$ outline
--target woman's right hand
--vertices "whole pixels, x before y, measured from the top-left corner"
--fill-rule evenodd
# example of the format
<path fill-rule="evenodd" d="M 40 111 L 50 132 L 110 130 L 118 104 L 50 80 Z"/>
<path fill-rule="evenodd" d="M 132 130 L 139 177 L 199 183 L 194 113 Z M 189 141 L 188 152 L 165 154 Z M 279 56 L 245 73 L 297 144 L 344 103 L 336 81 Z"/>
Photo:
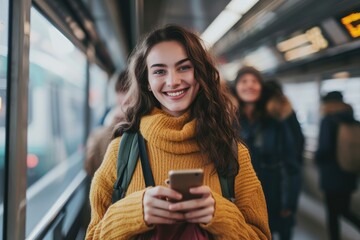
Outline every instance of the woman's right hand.
<path fill-rule="evenodd" d="M 149 188 L 145 191 L 143 200 L 144 218 L 146 225 L 159 224 L 173 224 L 179 221 L 184 220 L 184 214 L 177 212 L 168 210 L 170 203 L 165 199 L 170 199 L 181 200 L 182 196 L 177 192 L 167 187 L 161 186 L 157 186 L 152 188 Z"/>

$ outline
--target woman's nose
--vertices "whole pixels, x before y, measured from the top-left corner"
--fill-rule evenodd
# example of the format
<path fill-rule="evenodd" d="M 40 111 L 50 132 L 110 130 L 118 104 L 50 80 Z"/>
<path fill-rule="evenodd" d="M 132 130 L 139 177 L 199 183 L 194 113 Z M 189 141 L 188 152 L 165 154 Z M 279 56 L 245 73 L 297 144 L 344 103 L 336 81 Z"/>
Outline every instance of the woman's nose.
<path fill-rule="evenodd" d="M 181 83 L 181 79 L 180 75 L 176 72 L 175 71 L 171 71 L 167 78 L 166 83 L 169 86 L 179 85 Z"/>

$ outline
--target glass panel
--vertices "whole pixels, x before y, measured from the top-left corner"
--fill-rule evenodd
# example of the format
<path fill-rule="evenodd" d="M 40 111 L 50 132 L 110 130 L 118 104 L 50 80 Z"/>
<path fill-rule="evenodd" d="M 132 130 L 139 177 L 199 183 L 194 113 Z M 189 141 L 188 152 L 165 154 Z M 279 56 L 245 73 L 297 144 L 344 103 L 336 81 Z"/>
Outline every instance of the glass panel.
<path fill-rule="evenodd" d="M 303 129 L 304 133 L 306 137 L 316 137 L 313 135 L 318 133 L 318 123 L 319 117 L 318 108 L 319 104 L 318 83 L 316 82 L 304 82 L 302 83 L 288 83 L 284 84 L 284 92 L 289 98 L 297 115 L 299 121 Z"/>
<path fill-rule="evenodd" d="M 286 96 L 288 96 L 292 104 L 302 128 L 303 133 L 306 138 L 305 145 L 306 143 L 306 150 L 315 151 L 317 144 L 318 127 L 318 122 L 320 117 L 318 109 L 319 109 L 319 86 L 317 82 L 303 82 L 301 83 L 287 83 L 283 85 Z"/>
<path fill-rule="evenodd" d="M 333 91 L 338 91 L 342 92 L 344 99 L 344 101 L 352 106 L 354 111 L 354 115 L 355 119 L 360 119 L 360 104 L 359 106 L 360 100 L 360 77 L 348 77 L 350 78 L 333 79 L 329 79 L 322 82 L 321 87 L 321 91 L 322 95 L 324 95 L 328 92 Z"/>
<path fill-rule="evenodd" d="M 8 33 L 9 29 L 8 22 L 9 0 L 0 0 L 0 54 L 0 240 L 3 236 L 3 216 L 4 208 L 3 204 L 4 198 L 4 166 L 5 140 L 6 116 L 6 105 L 7 71 L 8 44 Z"/>
<path fill-rule="evenodd" d="M 27 158 L 28 176 L 26 234 L 30 232 L 64 191 L 74 177 L 82 167 L 82 157 L 84 132 L 86 57 L 61 33 L 36 10 L 32 7 L 31 12 L 29 93 L 28 137 L 28 154 Z"/>
<path fill-rule="evenodd" d="M 101 123 L 101 119 L 103 116 L 106 109 L 106 89 L 108 81 L 108 76 L 106 72 L 104 71 L 98 66 L 94 64 L 90 64 L 90 92 L 89 99 L 91 111 L 91 128 L 93 128 Z"/>

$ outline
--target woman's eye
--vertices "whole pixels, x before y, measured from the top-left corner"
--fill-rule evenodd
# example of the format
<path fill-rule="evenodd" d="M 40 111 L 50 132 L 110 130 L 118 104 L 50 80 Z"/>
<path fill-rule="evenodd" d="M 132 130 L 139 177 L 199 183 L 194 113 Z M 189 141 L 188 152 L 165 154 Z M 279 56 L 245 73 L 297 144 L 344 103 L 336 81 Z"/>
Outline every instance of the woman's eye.
<path fill-rule="evenodd" d="M 161 69 L 157 70 L 156 70 L 152 73 L 155 75 L 161 75 L 165 74 L 165 70 Z"/>
<path fill-rule="evenodd" d="M 185 66 L 180 66 L 179 69 L 181 71 L 185 71 L 191 68 L 191 66 L 189 65 L 183 65 Z"/>

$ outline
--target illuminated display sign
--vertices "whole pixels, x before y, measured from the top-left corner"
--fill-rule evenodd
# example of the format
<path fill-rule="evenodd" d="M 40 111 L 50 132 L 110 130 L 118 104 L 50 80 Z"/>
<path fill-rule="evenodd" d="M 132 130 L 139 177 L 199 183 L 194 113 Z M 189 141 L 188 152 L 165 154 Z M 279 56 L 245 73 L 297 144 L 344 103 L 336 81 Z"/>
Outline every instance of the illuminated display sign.
<path fill-rule="evenodd" d="M 316 26 L 312 28 L 305 31 L 305 32 L 292 37 L 277 44 L 277 49 L 284 54 L 285 61 L 290 61 L 310 55 L 328 47 L 328 42 L 323 35 L 321 29 Z"/>
<path fill-rule="evenodd" d="M 341 24 L 342 24 L 348 33 L 352 38 L 356 38 L 360 37 L 360 11 L 355 11 L 343 16 L 339 19 Z"/>

